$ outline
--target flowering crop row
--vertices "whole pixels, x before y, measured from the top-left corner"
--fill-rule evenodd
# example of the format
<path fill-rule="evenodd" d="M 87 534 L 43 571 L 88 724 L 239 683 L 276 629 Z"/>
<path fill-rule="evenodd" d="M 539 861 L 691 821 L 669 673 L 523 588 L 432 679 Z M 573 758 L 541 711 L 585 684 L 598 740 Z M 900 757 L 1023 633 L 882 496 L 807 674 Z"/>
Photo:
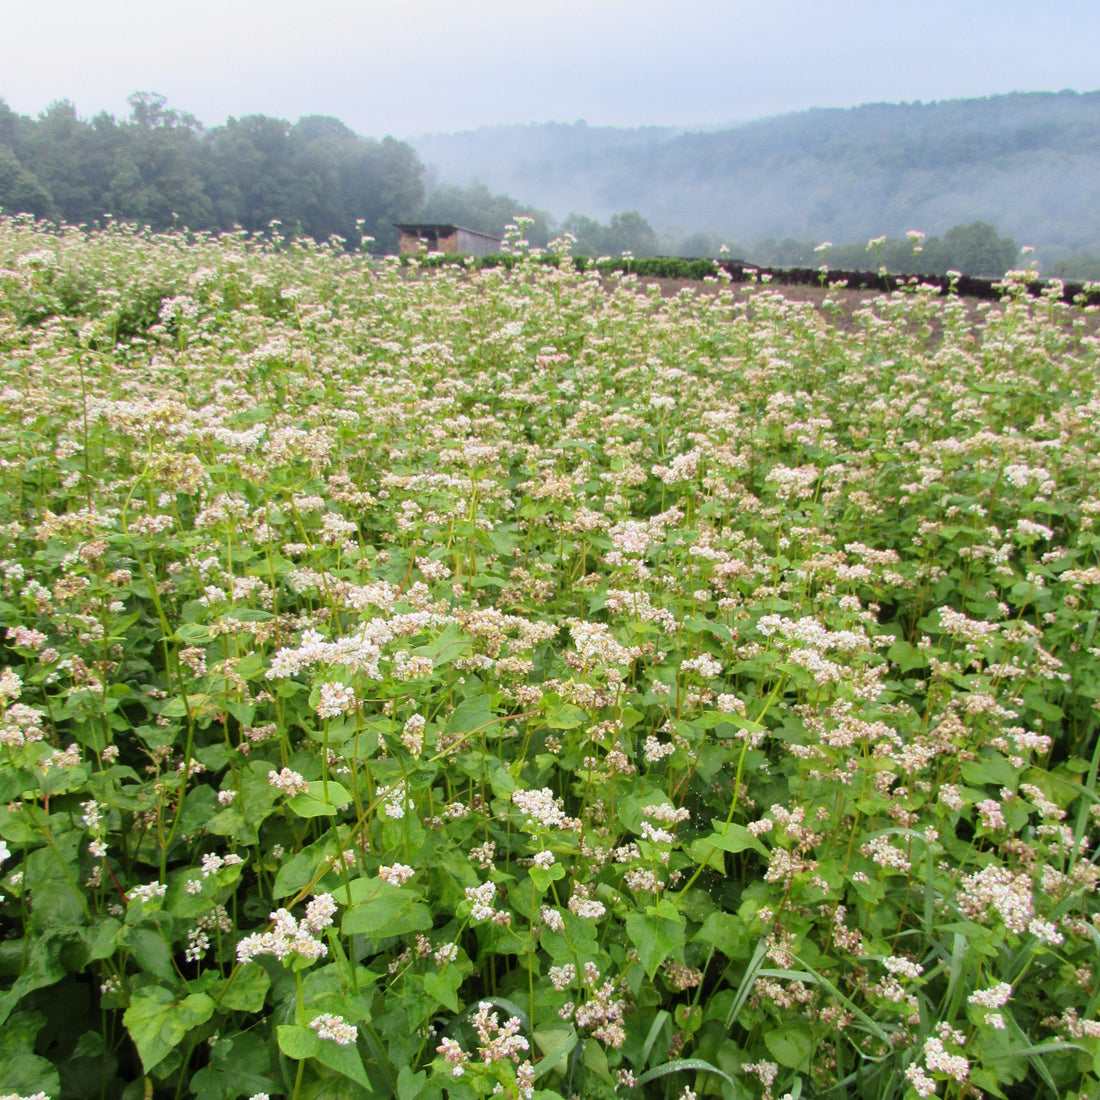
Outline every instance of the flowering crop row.
<path fill-rule="evenodd" d="M 1089 1096 L 1100 1086 L 1097 723 L 1100 694 L 1100 381 L 1093 314 L 1007 284 L 1004 301 L 973 306 L 914 287 L 869 299 L 841 326 L 836 311 L 717 281 L 668 299 L 636 278 L 518 260 L 509 270 L 402 269 L 313 244 L 44 228 L 0 219 L 0 516 L 0 1092 L 68 1097 L 641 1096 Z"/>

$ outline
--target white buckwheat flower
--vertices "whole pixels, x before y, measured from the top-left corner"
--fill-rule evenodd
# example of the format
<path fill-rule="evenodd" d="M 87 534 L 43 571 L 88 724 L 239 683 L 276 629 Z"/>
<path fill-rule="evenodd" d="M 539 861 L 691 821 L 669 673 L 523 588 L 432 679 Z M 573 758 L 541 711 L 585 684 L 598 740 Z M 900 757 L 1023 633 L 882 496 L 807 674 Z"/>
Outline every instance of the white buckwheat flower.
<path fill-rule="evenodd" d="M 308 1026 L 317 1032 L 321 1039 L 333 1041 L 340 1045 L 349 1045 L 355 1042 L 357 1038 L 357 1027 L 347 1023 L 342 1016 L 325 1013 L 318 1016 L 311 1020 Z"/>

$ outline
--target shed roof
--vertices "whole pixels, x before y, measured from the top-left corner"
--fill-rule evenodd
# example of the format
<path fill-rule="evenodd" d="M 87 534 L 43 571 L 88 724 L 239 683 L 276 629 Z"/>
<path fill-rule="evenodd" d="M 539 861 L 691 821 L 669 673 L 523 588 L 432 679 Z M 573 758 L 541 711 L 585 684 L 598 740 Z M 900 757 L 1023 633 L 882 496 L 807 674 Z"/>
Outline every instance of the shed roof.
<path fill-rule="evenodd" d="M 419 234 L 427 231 L 445 235 L 449 235 L 458 230 L 491 240 L 498 241 L 502 239 L 493 235 L 451 223 L 394 223 L 395 227 L 403 232 Z"/>

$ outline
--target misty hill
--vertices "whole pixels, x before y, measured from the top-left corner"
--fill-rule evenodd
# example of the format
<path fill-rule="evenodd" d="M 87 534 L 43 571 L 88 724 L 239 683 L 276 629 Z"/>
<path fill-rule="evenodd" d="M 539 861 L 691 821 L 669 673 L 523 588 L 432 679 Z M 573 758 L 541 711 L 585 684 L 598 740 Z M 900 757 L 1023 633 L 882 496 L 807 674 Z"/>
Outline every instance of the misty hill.
<path fill-rule="evenodd" d="M 1021 242 L 1037 246 L 1047 260 L 1082 251 L 1100 252 L 1100 92 L 1029 93 L 922 104 L 876 104 L 847 109 L 815 109 L 714 131 L 689 132 L 660 126 L 637 129 L 590 127 L 584 123 L 491 127 L 464 133 L 425 136 L 411 141 L 425 164 L 444 182 L 466 184 L 477 180 L 549 211 L 558 221 L 573 210 L 603 219 L 618 211 L 636 209 L 667 237 L 707 229 L 738 243 L 785 237 L 852 241 L 918 229 L 934 235 L 956 225 L 982 219 Z"/>

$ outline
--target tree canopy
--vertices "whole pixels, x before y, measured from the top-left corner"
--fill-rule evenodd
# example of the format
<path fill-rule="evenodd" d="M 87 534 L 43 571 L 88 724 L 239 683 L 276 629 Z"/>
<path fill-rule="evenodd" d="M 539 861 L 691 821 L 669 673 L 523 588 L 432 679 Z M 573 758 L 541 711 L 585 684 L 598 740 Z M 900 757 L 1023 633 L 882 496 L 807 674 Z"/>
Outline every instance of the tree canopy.
<path fill-rule="evenodd" d="M 131 114 L 121 122 L 104 113 L 83 121 L 69 101 L 58 101 L 35 120 L 17 115 L 0 100 L 0 208 L 76 224 L 93 224 L 108 215 L 161 230 L 176 224 L 195 230 L 227 230 L 238 226 L 256 233 L 278 220 L 287 232 L 300 232 L 322 241 L 335 235 L 357 244 L 360 224 L 381 250 L 397 246 L 392 223 L 417 215 L 423 199 L 422 165 L 411 145 L 388 138 L 376 141 L 358 136 L 337 119 L 309 115 L 295 124 L 261 115 L 229 119 L 224 125 L 207 130 L 192 116 L 168 106 L 163 96 L 138 92 L 129 99 Z"/>

